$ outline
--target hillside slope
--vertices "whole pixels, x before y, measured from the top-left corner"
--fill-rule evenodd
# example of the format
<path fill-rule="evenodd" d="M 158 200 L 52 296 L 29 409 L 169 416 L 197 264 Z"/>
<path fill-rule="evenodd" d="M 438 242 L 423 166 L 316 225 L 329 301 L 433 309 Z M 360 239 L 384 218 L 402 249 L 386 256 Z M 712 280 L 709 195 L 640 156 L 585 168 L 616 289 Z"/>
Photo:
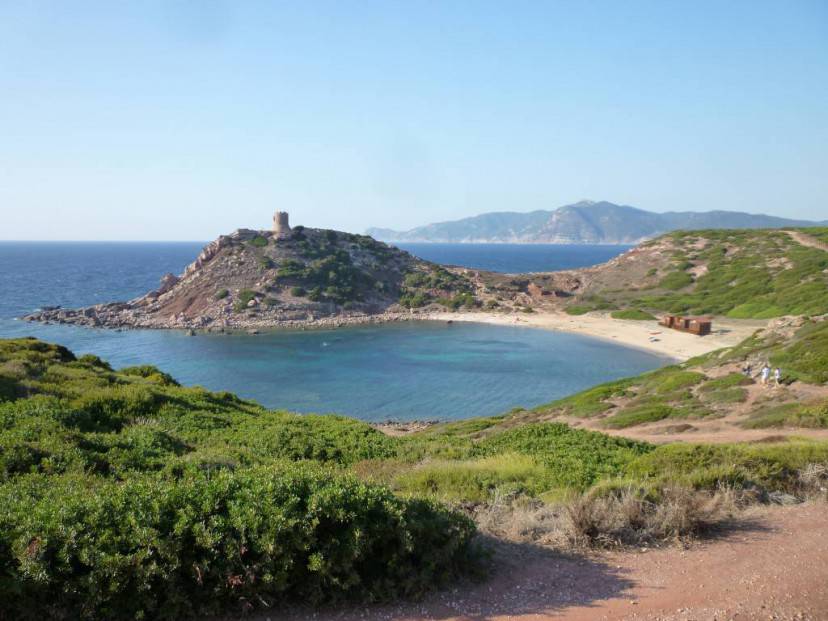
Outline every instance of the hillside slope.
<path fill-rule="evenodd" d="M 826 423 L 824 395 L 803 402 L 800 385 L 825 389 L 827 321 L 800 321 L 731 349 L 675 367 L 587 391 L 538 410 L 441 424 L 407 436 L 389 437 L 359 421 L 336 416 L 299 415 L 266 409 L 230 394 L 183 387 L 156 367 L 144 366 L 115 370 L 95 356 L 77 357 L 64 348 L 31 339 L 0 341 L 0 571 L 0 619 L 98 619 L 185 618 L 225 611 L 236 615 L 296 602 L 312 606 L 321 602 L 368 601 L 413 597 L 479 569 L 471 519 L 441 504 L 465 508 L 481 527 L 498 536 L 570 546 L 631 543 L 639 546 L 689 536 L 730 517 L 719 489 L 740 490 L 750 502 L 779 498 L 788 503 L 825 490 L 828 444 L 802 438 Z M 789 440 L 777 430 L 757 443 L 714 445 L 677 444 L 664 446 L 577 429 L 553 420 L 601 420 L 606 427 L 635 425 L 644 411 L 689 424 L 719 416 L 751 387 L 726 367 L 766 356 L 786 369 L 784 388 L 743 422 L 758 426 L 801 426 Z"/>
<path fill-rule="evenodd" d="M 723 315 L 734 318 L 770 318 L 785 315 L 828 314 L 828 253 L 822 248 L 828 227 L 791 230 L 715 230 L 670 233 L 644 243 L 601 265 L 576 270 L 518 275 L 508 275 L 479 272 L 473 274 L 479 297 L 491 296 L 503 307 L 531 308 L 537 312 L 564 310 L 573 315 L 594 311 L 640 311 L 641 317 L 662 312 Z"/>
<path fill-rule="evenodd" d="M 493 212 L 459 220 L 426 225 L 406 231 L 372 228 L 366 233 L 385 242 L 449 242 L 454 243 L 475 242 L 551 243 L 633 244 L 675 230 L 802 227 L 816 224 L 812 222 L 763 215 L 728 211 L 655 213 L 628 206 L 614 204 L 606 201 L 581 201 L 552 211 L 540 210 L 527 213 L 507 212 Z"/>
<path fill-rule="evenodd" d="M 606 384 L 515 416 L 523 423 L 540 420 L 565 420 L 580 427 L 616 431 L 621 435 L 655 441 L 702 438 L 706 441 L 756 440 L 764 437 L 761 430 L 774 429 L 782 435 L 800 435 L 803 429 L 828 430 L 828 314 L 811 319 L 788 317 L 777 319 L 738 346 L 713 352 L 673 367 L 669 367 L 640 376 Z M 759 372 L 765 363 L 781 370 L 781 380 L 762 384 Z M 828 439 L 828 432 L 814 431 L 813 436 Z"/>
<path fill-rule="evenodd" d="M 466 300 L 472 287 L 466 278 L 366 236 L 326 230 L 295 227 L 287 239 L 278 239 L 269 231 L 240 230 L 211 242 L 180 276 L 169 274 L 162 279 L 160 288 L 134 300 L 99 305 L 82 309 L 47 308 L 28 316 L 30 320 L 112 327 L 233 329 L 313 323 L 359 321 L 393 310 L 400 310 L 434 301 Z"/>

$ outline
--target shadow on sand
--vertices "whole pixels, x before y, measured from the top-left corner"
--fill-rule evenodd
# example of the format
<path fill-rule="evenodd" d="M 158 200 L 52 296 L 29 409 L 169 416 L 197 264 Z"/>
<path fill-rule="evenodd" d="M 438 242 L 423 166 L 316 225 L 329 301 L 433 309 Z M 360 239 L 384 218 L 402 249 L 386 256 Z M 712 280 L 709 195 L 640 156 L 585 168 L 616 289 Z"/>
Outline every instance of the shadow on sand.
<path fill-rule="evenodd" d="M 582 612 L 616 598 L 634 599 L 633 589 L 640 586 L 631 578 L 629 569 L 618 565 L 616 556 L 602 553 L 586 554 L 571 553 L 532 544 L 511 542 L 485 537 L 484 546 L 491 551 L 490 572 L 485 579 L 475 582 L 467 580 L 431 594 L 420 601 L 370 605 L 349 605 L 316 609 L 292 606 L 275 608 L 272 612 L 261 612 L 251 617 L 255 621 L 303 621 L 309 619 L 320 621 L 408 621 L 421 620 L 444 621 L 449 620 L 478 621 L 539 615 L 558 616 L 575 607 Z M 694 546 L 704 546 L 720 540 L 737 538 L 741 535 L 770 531 L 761 520 L 744 517 L 709 530 Z M 223 617 L 221 621 L 235 621 L 236 617 Z M 635 554 L 634 548 L 626 554 Z"/>

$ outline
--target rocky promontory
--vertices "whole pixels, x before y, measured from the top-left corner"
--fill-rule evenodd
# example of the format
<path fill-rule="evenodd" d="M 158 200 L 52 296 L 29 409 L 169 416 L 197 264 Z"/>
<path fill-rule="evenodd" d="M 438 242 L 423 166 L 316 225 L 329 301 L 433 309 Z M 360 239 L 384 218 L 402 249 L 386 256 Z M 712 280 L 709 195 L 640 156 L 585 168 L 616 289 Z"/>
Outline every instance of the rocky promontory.
<path fill-rule="evenodd" d="M 220 237 L 206 246 L 198 257 L 179 275 L 168 274 L 162 277 L 159 288 L 133 300 L 95 305 L 81 309 L 44 308 L 24 318 L 28 320 L 113 328 L 177 328 L 221 331 L 273 327 L 327 326 L 408 319 L 430 306 L 442 309 L 480 306 L 472 273 L 462 268 L 450 269 L 417 258 L 406 252 L 363 235 L 300 227 L 277 232 L 242 229 Z"/>

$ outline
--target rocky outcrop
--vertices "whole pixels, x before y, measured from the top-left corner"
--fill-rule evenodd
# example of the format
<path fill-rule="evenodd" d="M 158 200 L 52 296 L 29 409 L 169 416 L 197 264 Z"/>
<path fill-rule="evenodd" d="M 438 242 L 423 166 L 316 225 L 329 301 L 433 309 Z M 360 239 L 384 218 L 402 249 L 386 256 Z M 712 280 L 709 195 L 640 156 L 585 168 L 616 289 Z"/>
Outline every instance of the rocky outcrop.
<path fill-rule="evenodd" d="M 97 305 L 81 309 L 44 308 L 28 316 L 26 320 L 118 328 L 170 328 L 226 330 L 315 325 L 332 325 L 392 320 L 411 316 L 410 310 L 399 305 L 402 294 L 407 292 L 406 277 L 419 271 L 423 289 L 437 281 L 438 294 L 425 297 L 435 303 L 441 297 L 450 298 L 459 290 L 468 291 L 468 278 L 453 276 L 443 269 L 367 237 L 332 231 L 295 227 L 278 237 L 271 232 L 240 229 L 208 244 L 180 276 L 165 274 L 157 289 L 131 301 Z"/>

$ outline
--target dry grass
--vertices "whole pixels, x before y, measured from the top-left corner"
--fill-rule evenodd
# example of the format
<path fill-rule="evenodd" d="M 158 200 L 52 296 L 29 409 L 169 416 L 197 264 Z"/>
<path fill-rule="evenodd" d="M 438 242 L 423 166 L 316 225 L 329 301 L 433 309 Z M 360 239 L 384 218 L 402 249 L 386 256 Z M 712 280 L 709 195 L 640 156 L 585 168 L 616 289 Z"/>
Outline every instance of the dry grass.
<path fill-rule="evenodd" d="M 685 488 L 671 488 L 662 490 L 657 500 L 650 500 L 641 490 L 630 487 L 602 494 L 587 493 L 558 504 L 544 504 L 539 501 L 500 499 L 476 510 L 474 516 L 482 532 L 507 540 L 573 549 L 630 545 L 655 544 L 693 538 L 733 520 L 739 512 L 740 496 L 729 488 L 713 492 L 697 491 Z"/>
<path fill-rule="evenodd" d="M 630 545 L 654 545 L 671 542 L 685 542 L 740 521 L 759 505 L 776 502 L 779 495 L 784 504 L 808 501 L 828 502 L 828 465 L 812 463 L 799 471 L 796 495 L 759 489 L 736 489 L 723 487 L 714 491 L 696 490 L 685 487 L 668 487 L 646 493 L 640 487 L 598 488 L 556 503 L 546 504 L 538 500 L 509 496 L 496 496 L 492 502 L 473 509 L 473 517 L 483 533 L 505 540 L 569 549 L 602 548 Z"/>
<path fill-rule="evenodd" d="M 828 465 L 815 464 L 809 464 L 799 472 L 799 481 L 802 492 L 808 499 L 828 501 Z"/>

